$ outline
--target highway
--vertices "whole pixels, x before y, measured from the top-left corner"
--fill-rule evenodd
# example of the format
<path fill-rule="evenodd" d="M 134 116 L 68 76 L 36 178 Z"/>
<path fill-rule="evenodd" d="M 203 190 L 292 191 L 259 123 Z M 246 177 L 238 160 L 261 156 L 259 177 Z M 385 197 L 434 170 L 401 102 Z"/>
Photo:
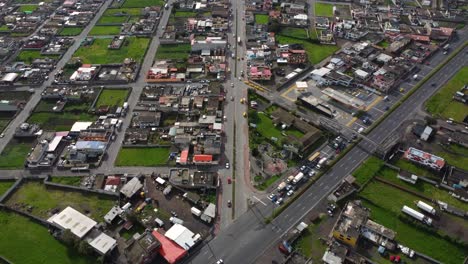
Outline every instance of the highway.
<path fill-rule="evenodd" d="M 281 236 L 294 226 L 339 184 L 345 177 L 370 156 L 366 150 L 372 150 L 376 147 L 368 141 L 362 141 L 345 155 L 328 173 L 323 176 L 281 214 L 269 224 L 264 224 L 264 218 L 271 214 L 273 205 L 269 203 L 265 205 L 258 203 L 219 234 L 191 257 L 186 263 L 214 263 L 219 259 L 223 259 L 225 263 L 254 263 L 257 258 L 281 240 Z M 447 82 L 462 66 L 466 65 L 468 48 L 467 47 L 448 63 L 408 99 L 404 102 L 369 134 L 368 138 L 374 142 L 381 143 L 397 129 L 406 120 L 410 118 L 412 113 L 419 110 L 427 99 Z M 453 50 L 468 39 L 468 34 L 459 34 L 459 39 L 451 43 Z"/>

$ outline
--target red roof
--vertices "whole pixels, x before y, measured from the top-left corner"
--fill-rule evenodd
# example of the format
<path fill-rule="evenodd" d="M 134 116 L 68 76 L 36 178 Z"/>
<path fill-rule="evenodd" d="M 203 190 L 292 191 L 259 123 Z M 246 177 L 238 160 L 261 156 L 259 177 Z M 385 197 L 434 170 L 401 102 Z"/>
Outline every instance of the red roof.
<path fill-rule="evenodd" d="M 185 151 L 184 149 L 181 153 L 180 159 L 180 163 L 187 163 L 187 162 L 189 151 L 187 148 Z"/>
<path fill-rule="evenodd" d="M 107 177 L 105 185 L 120 185 L 121 179 L 120 181 L 120 177 L 114 176 L 111 176 Z"/>
<path fill-rule="evenodd" d="M 161 243 L 161 247 L 158 248 L 159 254 L 162 256 L 171 264 L 175 263 L 184 257 L 187 253 L 187 251 L 182 248 L 174 242 L 170 240 L 163 235 L 156 231 L 151 232 L 155 238 Z"/>
<path fill-rule="evenodd" d="M 195 162 L 211 162 L 213 160 L 213 156 L 211 155 L 197 154 L 199 155 L 194 155 L 193 160 Z"/>

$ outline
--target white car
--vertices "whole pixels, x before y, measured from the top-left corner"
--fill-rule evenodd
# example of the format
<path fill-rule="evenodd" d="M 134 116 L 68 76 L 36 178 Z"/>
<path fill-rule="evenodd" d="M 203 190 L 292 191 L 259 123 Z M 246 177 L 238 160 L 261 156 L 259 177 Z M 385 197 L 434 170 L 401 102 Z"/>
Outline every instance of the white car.
<path fill-rule="evenodd" d="M 225 164 L 226 169 L 229 169 L 230 168 L 230 164 L 228 163 Z"/>
<path fill-rule="evenodd" d="M 231 83 L 231 87 L 234 87 L 234 83 Z"/>
<path fill-rule="evenodd" d="M 282 204 L 283 203 L 283 199 L 281 196 L 275 203 L 278 205 Z"/>
<path fill-rule="evenodd" d="M 294 194 L 294 190 L 290 189 L 292 190 L 290 190 L 287 192 L 287 196 L 292 196 Z"/>
<path fill-rule="evenodd" d="M 0 138 L 3 138 L 5 136 L 4 133 L 1 133 L 0 136 Z"/>

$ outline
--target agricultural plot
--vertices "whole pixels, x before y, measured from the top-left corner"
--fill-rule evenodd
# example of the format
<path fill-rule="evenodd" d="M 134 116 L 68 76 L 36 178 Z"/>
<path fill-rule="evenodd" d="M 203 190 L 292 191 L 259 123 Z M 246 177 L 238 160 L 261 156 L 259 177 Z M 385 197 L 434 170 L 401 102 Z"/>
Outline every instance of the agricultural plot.
<path fill-rule="evenodd" d="M 101 106 L 122 106 L 126 99 L 129 93 L 129 89 L 103 89 L 99 96 L 97 101 L 96 104 L 96 108 L 98 108 Z"/>
<path fill-rule="evenodd" d="M 308 40 L 278 35 L 277 40 L 279 44 L 301 44 L 305 50 L 308 56 L 308 60 L 313 64 L 317 64 L 337 51 L 339 48 L 338 46 L 328 45 L 323 45 L 314 43 Z"/>
<path fill-rule="evenodd" d="M 269 16 L 267 15 L 259 14 L 255 14 L 255 23 L 258 24 L 268 24 L 269 20 Z"/>
<path fill-rule="evenodd" d="M 77 50 L 73 56 L 81 59 L 83 63 L 98 64 L 103 64 L 122 63 L 125 58 L 132 58 L 139 62 L 141 62 L 143 58 L 150 41 L 150 38 L 130 37 L 125 38 L 125 42 L 119 50 L 107 49 L 112 40 L 111 38 L 95 39 L 92 45 L 86 46 L 82 46 Z"/>
<path fill-rule="evenodd" d="M 27 4 L 25 5 L 21 5 L 18 10 L 18 11 L 23 12 L 33 12 L 38 9 L 39 6 L 34 4 Z"/>
<path fill-rule="evenodd" d="M 111 8 L 113 9 L 107 9 L 103 14 L 103 16 L 141 16 L 142 12 L 142 8 L 115 8 L 117 9 Z M 140 0 L 136 0 L 138 1 Z"/>
<path fill-rule="evenodd" d="M 169 160 L 170 148 L 122 148 L 119 153 L 117 157 L 115 165 L 118 166 L 159 166 L 167 164 L 168 160 Z"/>
<path fill-rule="evenodd" d="M 120 32 L 121 31 L 121 27 L 119 26 L 101 26 L 97 25 L 93 27 L 89 33 L 90 36 L 105 35 L 118 35 Z"/>
<path fill-rule="evenodd" d="M 98 20 L 97 25 L 108 24 L 121 24 L 127 22 L 127 20 L 130 18 L 127 16 L 103 16 Z"/>
<path fill-rule="evenodd" d="M 278 34 L 287 37 L 288 37 L 300 39 L 309 39 L 309 37 L 307 29 L 303 28 L 284 27 L 283 26 Z"/>
<path fill-rule="evenodd" d="M 44 219 L 50 217 L 50 212 L 55 209 L 64 210 L 68 205 L 79 211 L 88 215 L 96 221 L 101 221 L 106 213 L 107 213 L 116 202 L 108 196 L 102 196 L 72 191 L 66 191 L 56 188 L 46 188 L 46 186 L 40 182 L 24 182 L 19 189 L 6 201 L 6 204 L 15 207 L 19 204 L 33 207 L 32 208 L 31 213 L 36 216 L 40 217 Z M 21 210 L 23 208 L 17 208 Z"/>
<path fill-rule="evenodd" d="M 41 55 L 39 50 L 22 50 L 18 55 L 15 60 L 16 61 L 21 61 L 29 65 L 30 64 L 31 64 L 34 59 L 43 58 L 50 58 L 57 59 L 60 57 L 57 55 Z"/>
<path fill-rule="evenodd" d="M 121 6 L 124 8 L 134 8 L 138 7 L 142 8 L 152 6 L 162 6 L 165 4 L 164 0 L 125 0 L 124 4 Z"/>
<path fill-rule="evenodd" d="M 169 59 L 180 60 L 187 59 L 189 55 L 190 54 L 191 48 L 190 44 L 178 44 L 174 45 L 160 45 L 158 49 L 156 54 L 155 59 Z"/>
<path fill-rule="evenodd" d="M 179 18 L 192 18 L 197 16 L 197 13 L 195 12 L 188 11 L 184 11 L 176 10 L 175 14 L 174 12 L 174 17 Z"/>
<path fill-rule="evenodd" d="M 76 36 L 80 34 L 83 30 L 85 28 L 81 27 L 64 27 L 59 33 L 60 36 Z"/>
<path fill-rule="evenodd" d="M 28 122 L 29 123 L 39 124 L 41 128 L 47 131 L 69 131 L 74 123 L 78 121 L 96 121 L 96 116 L 91 115 L 85 112 L 79 113 L 65 112 L 61 113 L 47 112 L 35 112 L 29 117 Z"/>
<path fill-rule="evenodd" d="M 24 168 L 25 159 L 33 146 L 33 142 L 28 141 L 26 142 L 13 139 L 9 142 L 0 155 L 0 169 L 20 169 Z"/>
<path fill-rule="evenodd" d="M 323 3 L 316 2 L 315 5 L 315 16 L 329 17 L 333 17 L 333 4 Z"/>

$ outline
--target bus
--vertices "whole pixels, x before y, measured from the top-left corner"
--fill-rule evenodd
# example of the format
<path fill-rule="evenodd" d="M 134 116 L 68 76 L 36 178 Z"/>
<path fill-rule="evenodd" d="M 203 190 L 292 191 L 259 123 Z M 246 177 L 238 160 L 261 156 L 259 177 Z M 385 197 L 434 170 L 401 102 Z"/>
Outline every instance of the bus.
<path fill-rule="evenodd" d="M 318 158 L 320 156 L 320 152 L 318 150 L 317 152 L 310 156 L 308 160 L 311 162 Z"/>

